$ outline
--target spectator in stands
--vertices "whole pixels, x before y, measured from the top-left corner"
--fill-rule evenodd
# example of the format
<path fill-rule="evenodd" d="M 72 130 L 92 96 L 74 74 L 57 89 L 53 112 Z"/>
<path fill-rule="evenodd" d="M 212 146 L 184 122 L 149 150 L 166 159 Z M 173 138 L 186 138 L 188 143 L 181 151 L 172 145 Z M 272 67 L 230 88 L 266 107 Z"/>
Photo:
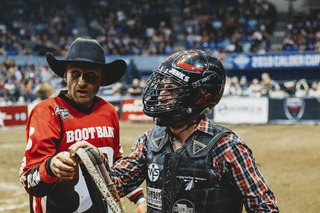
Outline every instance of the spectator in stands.
<path fill-rule="evenodd" d="M 131 58 L 129 61 L 129 62 L 127 66 L 127 70 L 123 77 L 122 76 L 121 83 L 127 87 L 128 86 L 132 84 L 132 80 L 136 78 L 140 79 L 140 73 L 136 66 L 136 65 L 133 59 Z"/>
<path fill-rule="evenodd" d="M 231 79 L 231 77 L 227 76 L 226 75 L 226 80 L 225 84 L 224 93 L 225 97 L 227 95 L 230 95 Z"/>
<path fill-rule="evenodd" d="M 124 95 L 123 90 L 123 84 L 119 82 L 117 82 L 113 85 L 112 86 L 112 90 L 111 88 L 112 92 L 112 95 L 116 97 L 118 97 Z"/>
<path fill-rule="evenodd" d="M 233 95 L 241 95 L 242 93 L 242 89 L 239 82 L 239 78 L 237 76 L 234 76 L 231 78 L 231 82 L 229 90 L 230 93 L 228 94 Z"/>
<path fill-rule="evenodd" d="M 6 57 L 3 62 L 3 66 L 4 65 L 6 70 L 9 70 L 10 66 L 11 68 L 11 63 L 9 57 Z"/>
<path fill-rule="evenodd" d="M 301 79 L 296 83 L 295 88 L 295 96 L 298 97 L 304 97 L 308 94 L 309 86 L 306 80 L 307 79 Z"/>
<path fill-rule="evenodd" d="M 55 92 L 55 90 L 49 82 L 45 81 L 43 82 L 42 82 L 35 88 L 34 88 L 33 92 L 36 96 L 37 97 L 42 99 L 43 100 L 48 98 L 52 96 Z"/>
<path fill-rule="evenodd" d="M 248 95 L 254 97 L 259 97 L 261 96 L 262 86 L 257 78 L 254 78 L 248 88 Z"/>
<path fill-rule="evenodd" d="M 288 81 L 284 82 L 284 88 L 285 86 L 284 95 L 286 97 L 290 97 L 295 96 L 295 82 L 293 81 Z"/>
<path fill-rule="evenodd" d="M 7 99 L 7 95 L 4 85 L 5 87 L 5 78 L 0 75 L 0 105 L 2 105 L 1 103 L 5 101 Z"/>
<path fill-rule="evenodd" d="M 24 79 L 24 81 L 23 85 L 21 89 L 22 96 L 24 97 L 25 102 L 30 103 L 34 100 L 34 94 L 32 90 L 32 82 L 33 82 L 31 78 L 29 79 Z"/>
<path fill-rule="evenodd" d="M 269 73 L 262 73 L 261 78 L 262 79 L 261 81 L 262 89 L 261 94 L 264 96 L 277 96 L 281 95 L 281 88 L 279 84 L 275 80 L 271 79 Z"/>
<path fill-rule="evenodd" d="M 248 93 L 249 84 L 246 76 L 244 75 L 243 74 L 240 78 L 239 83 L 242 91 L 242 95 L 247 95 Z"/>
<path fill-rule="evenodd" d="M 320 97 L 320 89 L 319 82 L 317 81 L 312 81 L 311 85 L 308 91 L 308 96 L 311 97 Z"/>
<path fill-rule="evenodd" d="M 141 96 L 143 88 L 142 90 L 142 87 L 140 85 L 140 79 L 136 78 L 135 77 L 132 81 L 132 83 L 131 87 L 128 88 L 127 93 L 132 96 L 135 97 L 137 97 Z"/>
<path fill-rule="evenodd" d="M 6 83 L 4 85 L 5 92 L 8 99 L 8 101 L 15 102 L 17 99 L 16 95 L 17 93 L 17 89 L 15 84 L 12 79 L 8 79 Z"/>
<path fill-rule="evenodd" d="M 20 96 L 17 101 L 16 104 L 19 105 L 25 105 L 27 103 L 24 97 L 25 96 Z"/>
<path fill-rule="evenodd" d="M 5 78 L 7 75 L 7 70 L 4 64 L 5 63 L 0 63 L 0 77 L 3 76 Z"/>
<path fill-rule="evenodd" d="M 263 96 L 267 96 L 271 93 L 269 92 L 274 88 L 272 88 L 273 86 L 272 81 L 268 73 L 262 73 L 261 78 L 261 86 L 262 84 L 261 95 Z"/>

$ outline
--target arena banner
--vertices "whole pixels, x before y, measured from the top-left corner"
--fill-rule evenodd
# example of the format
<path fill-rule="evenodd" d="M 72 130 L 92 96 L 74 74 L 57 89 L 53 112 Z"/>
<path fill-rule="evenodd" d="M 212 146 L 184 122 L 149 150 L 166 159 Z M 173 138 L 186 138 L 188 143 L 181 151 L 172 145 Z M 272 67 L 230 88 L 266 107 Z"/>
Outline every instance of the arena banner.
<path fill-rule="evenodd" d="M 21 125 L 25 125 L 27 124 L 28 114 L 28 106 L 26 105 L 23 105 L 19 106 L 0 106 L 0 127 L 12 126 Z"/>
<path fill-rule="evenodd" d="M 293 124 L 298 123 L 320 123 L 320 98 L 308 98 L 290 97 L 282 99 L 271 98 L 269 101 L 269 122 L 272 123 Z"/>
<path fill-rule="evenodd" d="M 274 54 L 270 53 L 266 54 L 237 54 L 233 55 L 228 59 L 233 65 L 233 69 L 240 70 L 252 70 L 279 69 L 277 70 L 286 69 L 297 69 L 318 68 L 320 65 L 320 53 L 314 52 L 298 53 L 300 52 L 290 53 L 280 53 Z"/>
<path fill-rule="evenodd" d="M 264 124 L 268 122 L 268 98 L 264 97 L 257 98 L 229 96 L 230 97 L 223 97 L 219 104 L 214 107 L 213 120 L 215 123 L 244 124 Z"/>
<path fill-rule="evenodd" d="M 138 122 L 145 121 L 150 121 L 154 120 L 150 117 L 145 115 L 143 111 L 143 107 L 142 100 L 141 98 L 138 98 L 134 99 L 123 99 L 121 103 L 121 120 L 124 121 L 134 121 Z"/>

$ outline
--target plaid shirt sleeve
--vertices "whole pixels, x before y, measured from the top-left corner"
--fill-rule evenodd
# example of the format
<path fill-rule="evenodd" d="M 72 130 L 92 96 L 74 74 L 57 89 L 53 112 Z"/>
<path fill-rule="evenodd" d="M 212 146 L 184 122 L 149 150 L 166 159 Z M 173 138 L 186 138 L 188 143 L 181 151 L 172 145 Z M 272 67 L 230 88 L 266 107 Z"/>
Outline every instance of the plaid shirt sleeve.
<path fill-rule="evenodd" d="M 213 161 L 213 167 L 219 179 L 226 178 L 230 184 L 238 188 L 242 195 L 245 207 L 247 212 L 280 212 L 274 195 L 264 179 L 257 166 L 251 150 L 239 137 L 231 133 L 224 137 L 216 146 L 213 151 L 214 156 L 216 156 Z"/>
<path fill-rule="evenodd" d="M 118 160 L 114 163 L 113 167 L 108 168 L 111 177 L 113 182 L 117 188 L 121 197 L 131 192 L 136 188 L 142 184 L 145 179 L 146 175 L 146 168 L 145 164 L 146 160 L 146 155 L 147 139 L 150 133 L 150 130 L 141 135 L 132 147 L 132 152 L 128 157 L 124 157 Z"/>

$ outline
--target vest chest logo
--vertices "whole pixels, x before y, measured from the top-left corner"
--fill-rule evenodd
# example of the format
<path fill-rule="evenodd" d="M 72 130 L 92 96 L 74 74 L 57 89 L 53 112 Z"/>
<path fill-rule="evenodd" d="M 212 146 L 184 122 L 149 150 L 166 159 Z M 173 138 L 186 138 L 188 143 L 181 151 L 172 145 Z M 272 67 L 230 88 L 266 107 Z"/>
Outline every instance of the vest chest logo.
<path fill-rule="evenodd" d="M 67 108 L 62 107 L 55 104 L 57 106 L 55 106 L 53 115 L 56 115 L 60 117 L 61 117 L 65 122 L 66 118 L 73 119 L 69 112 Z"/>
<path fill-rule="evenodd" d="M 175 213 L 194 213 L 195 211 L 194 204 L 190 201 L 185 199 L 181 199 L 177 201 L 176 202 L 173 207 L 172 212 Z"/>
<path fill-rule="evenodd" d="M 151 163 L 148 167 L 148 176 L 150 181 L 153 182 L 157 181 L 160 175 L 160 169 L 158 165 L 154 163 Z"/>
<path fill-rule="evenodd" d="M 179 181 L 184 181 L 185 183 L 185 191 L 189 191 L 193 188 L 194 188 L 195 183 L 199 182 L 200 181 L 206 181 L 207 179 L 199 177 L 183 176 L 177 176 L 177 179 L 181 180 Z"/>

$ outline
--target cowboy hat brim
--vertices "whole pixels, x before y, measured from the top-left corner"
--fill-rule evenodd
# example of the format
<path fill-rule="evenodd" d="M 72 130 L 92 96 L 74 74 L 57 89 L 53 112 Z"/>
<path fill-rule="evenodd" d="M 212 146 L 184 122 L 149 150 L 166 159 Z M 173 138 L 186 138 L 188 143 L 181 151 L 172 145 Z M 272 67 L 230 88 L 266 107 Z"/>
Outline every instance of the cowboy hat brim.
<path fill-rule="evenodd" d="M 89 64 L 93 64 L 98 65 L 100 68 L 101 66 L 102 74 L 106 76 L 102 79 L 104 79 L 100 84 L 100 86 L 105 86 L 110 85 L 120 80 L 126 71 L 127 66 L 125 61 L 120 59 L 114 61 L 110 63 L 101 63 L 88 60 L 82 58 L 78 60 L 59 60 L 54 57 L 51 53 L 47 53 L 46 55 L 46 59 L 48 64 L 54 73 L 63 78 L 68 64 L 72 62 Z"/>

